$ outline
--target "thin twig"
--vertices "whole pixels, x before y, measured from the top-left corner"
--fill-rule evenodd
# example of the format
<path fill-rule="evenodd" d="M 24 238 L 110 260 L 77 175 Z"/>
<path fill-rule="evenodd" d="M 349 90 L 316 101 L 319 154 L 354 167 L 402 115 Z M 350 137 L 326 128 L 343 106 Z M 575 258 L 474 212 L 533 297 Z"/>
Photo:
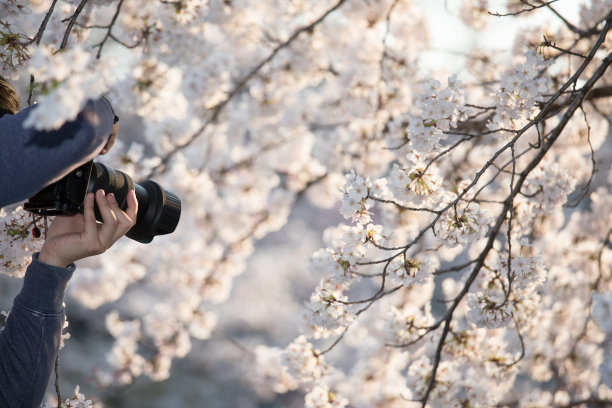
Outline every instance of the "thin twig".
<path fill-rule="evenodd" d="M 54 373 L 55 371 L 55 389 L 58 400 L 58 403 L 57 408 L 61 408 L 62 397 L 60 392 L 59 381 L 59 353 L 58 353 L 55 360 Z"/>
<path fill-rule="evenodd" d="M 130 47 L 117 40 L 112 34 L 112 29 L 118 18 L 121 8 L 123 4 L 124 0 L 120 0 L 118 4 L 112 19 L 107 27 L 107 31 L 103 39 L 97 44 L 93 46 L 99 48 L 96 55 L 96 59 L 100 59 L 103 47 L 108 39 L 110 38 L 120 43 L 128 48 L 135 48 L 141 41 L 132 47 Z"/>
<path fill-rule="evenodd" d="M 89 0 L 81 0 L 74 13 L 69 19 L 68 25 L 66 29 L 60 46 L 58 51 L 63 50 L 66 46 L 71 32 L 80 14 L 85 6 Z"/>
<path fill-rule="evenodd" d="M 58 0 L 54 0 L 45 15 L 36 35 L 23 45 L 28 46 L 35 42 L 37 46 L 39 45 L 47 25 L 50 18 L 53 13 L 55 5 L 56 5 Z"/>
<path fill-rule="evenodd" d="M 164 168 L 172 157 L 180 151 L 190 145 L 203 134 L 208 127 L 217 120 L 220 114 L 227 105 L 261 69 L 274 59 L 279 52 L 288 47 L 303 33 L 310 32 L 319 24 L 323 21 L 332 13 L 343 5 L 348 0 L 338 0 L 336 3 L 311 23 L 301 27 L 294 32 L 288 39 L 276 47 L 266 58 L 261 61 L 254 67 L 241 79 L 237 83 L 234 87 L 228 94 L 226 98 L 214 107 L 211 115 L 200 128 L 196 131 L 184 142 L 174 147 L 174 149 L 168 152 L 159 164 L 153 168 L 145 178 L 151 178 L 157 172 Z"/>
<path fill-rule="evenodd" d="M 490 11 L 487 13 L 493 16 L 498 17 L 516 16 L 522 14 L 522 13 L 531 12 L 537 9 L 548 6 L 549 5 L 559 0 L 552 0 L 543 4 L 536 6 L 529 3 L 527 1 L 521 0 L 521 3 L 525 4 L 529 8 L 525 8 L 516 12 L 510 13 L 505 13 L 503 14 L 495 12 L 490 12 Z"/>
<path fill-rule="evenodd" d="M 590 150 L 591 166 L 591 171 L 589 179 L 585 185 L 581 187 L 582 192 L 575 202 L 570 204 L 566 204 L 567 207 L 573 208 L 578 206 L 586 196 L 590 190 L 590 187 L 592 183 L 594 176 L 597 171 L 597 163 L 595 157 L 595 152 L 591 140 L 591 129 L 586 112 L 581 105 L 581 110 L 583 114 L 585 124 L 587 128 L 587 142 Z"/>
<path fill-rule="evenodd" d="M 40 26 L 36 35 L 29 41 L 25 45 L 27 46 L 35 42 L 37 46 L 39 45 L 49 20 L 52 14 L 53 14 L 54 8 L 58 0 L 53 0 L 53 2 L 49 8 Z M 29 106 L 33 105 L 32 104 L 32 100 L 35 78 L 31 73 L 29 83 L 28 99 L 27 100 Z"/>

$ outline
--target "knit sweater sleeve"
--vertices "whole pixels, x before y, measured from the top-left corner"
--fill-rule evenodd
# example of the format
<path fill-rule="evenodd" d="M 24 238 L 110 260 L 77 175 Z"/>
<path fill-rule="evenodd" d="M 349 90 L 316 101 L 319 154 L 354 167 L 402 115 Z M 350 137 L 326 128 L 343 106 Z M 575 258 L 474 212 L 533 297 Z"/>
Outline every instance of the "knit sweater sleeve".
<path fill-rule="evenodd" d="M 23 201 L 35 194 L 47 185 L 60 179 L 75 168 L 96 156 L 105 144 L 112 130 L 114 119 L 113 109 L 107 101 L 102 98 L 89 101 L 74 121 L 65 123 L 60 129 L 52 131 L 38 131 L 32 128 L 24 129 L 23 124 L 32 109 L 36 109 L 36 104 L 13 115 L 6 115 L 0 118 L 0 208 L 6 205 Z"/>
<path fill-rule="evenodd" d="M 62 327 L 65 319 L 63 303 L 67 285 L 75 269 L 74 263 L 65 269 L 38 262 L 38 253 L 35 253 L 26 273 L 22 290 L 16 297 L 5 327 L 0 334 L 0 407 L 37 408 L 41 405 L 59 348 Z"/>

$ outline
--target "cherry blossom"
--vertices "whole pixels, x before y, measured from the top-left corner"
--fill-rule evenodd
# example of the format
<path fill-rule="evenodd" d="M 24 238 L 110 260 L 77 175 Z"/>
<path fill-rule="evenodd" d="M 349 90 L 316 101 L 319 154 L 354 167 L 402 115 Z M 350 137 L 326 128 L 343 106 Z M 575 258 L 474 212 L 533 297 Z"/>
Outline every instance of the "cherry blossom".
<path fill-rule="evenodd" d="M 145 246 L 123 239 L 104 256 L 80 261 L 66 298 L 69 319 L 88 327 L 74 332 L 61 353 L 69 353 L 87 332 L 108 331 L 109 344 L 100 348 L 102 367 L 91 368 L 90 355 L 79 360 L 79 376 L 98 382 L 92 401 L 110 402 L 113 395 L 128 394 L 141 376 L 159 382 L 175 374 L 174 363 L 181 358 L 219 371 L 236 395 L 222 395 L 228 405 L 283 403 L 316 407 L 538 407 L 612 404 L 610 324 L 612 194 L 609 155 L 611 1 L 551 2 L 466 0 L 441 7 L 411 0 L 263 1 L 105 1 L 65 2 L 8 0 L 0 5 L 0 74 L 16 82 L 24 104 L 37 103 L 26 124 L 38 130 L 57 128 L 75 116 L 89 99 L 105 94 L 123 121 L 118 142 L 108 155 L 95 159 L 129 174 L 136 180 L 154 179 L 182 198 L 183 214 L 176 232 Z M 17 203 L 0 211 L 0 264 L 5 274 L 20 278 L 42 242 L 31 237 L 31 217 Z M 471 37 L 460 49 L 445 33 L 462 33 L 449 23 L 468 24 Z M 495 35 L 496 49 L 485 41 L 497 28 L 519 26 L 515 37 Z M 78 388 L 63 406 L 88 406 Z M 265 257 L 264 274 L 252 273 Z M 445 46 L 432 45 L 443 36 Z"/>

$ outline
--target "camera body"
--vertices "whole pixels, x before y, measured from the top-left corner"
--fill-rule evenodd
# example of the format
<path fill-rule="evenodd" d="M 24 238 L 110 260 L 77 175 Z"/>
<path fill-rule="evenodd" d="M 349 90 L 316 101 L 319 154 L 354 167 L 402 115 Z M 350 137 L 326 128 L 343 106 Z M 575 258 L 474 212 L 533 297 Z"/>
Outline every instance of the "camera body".
<path fill-rule="evenodd" d="M 58 215 L 68 215 L 83 212 L 83 206 L 85 197 L 88 191 L 89 182 L 93 165 L 93 160 L 76 169 L 57 182 L 46 187 L 34 196 L 29 199 L 24 205 L 25 210 L 41 215 L 53 216 Z"/>
<path fill-rule="evenodd" d="M 157 183 L 149 179 L 140 183 L 134 183 L 131 177 L 124 173 L 97 162 L 90 161 L 73 170 L 62 179 L 46 187 L 27 201 L 24 205 L 24 209 L 33 213 L 46 216 L 67 215 L 83 213 L 86 194 L 102 189 L 107 193 L 113 193 L 120 208 L 125 211 L 127 207 L 127 195 L 130 189 L 135 191 L 139 206 L 136 223 L 125 236 L 142 243 L 150 243 L 154 236 L 168 234 L 174 231 L 179 222 L 181 210 L 181 201 L 175 194 L 166 190 Z M 94 210 L 97 221 L 103 221 L 96 203 Z"/>

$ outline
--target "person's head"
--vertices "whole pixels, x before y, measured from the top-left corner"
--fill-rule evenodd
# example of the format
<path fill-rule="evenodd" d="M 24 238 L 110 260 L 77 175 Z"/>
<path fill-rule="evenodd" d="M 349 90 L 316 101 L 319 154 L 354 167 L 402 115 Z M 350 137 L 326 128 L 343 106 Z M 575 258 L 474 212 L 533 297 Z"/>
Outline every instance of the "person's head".
<path fill-rule="evenodd" d="M 10 83 L 0 76 L 0 117 L 6 114 L 14 114 L 18 112 L 20 107 L 20 103 L 18 94 Z"/>

